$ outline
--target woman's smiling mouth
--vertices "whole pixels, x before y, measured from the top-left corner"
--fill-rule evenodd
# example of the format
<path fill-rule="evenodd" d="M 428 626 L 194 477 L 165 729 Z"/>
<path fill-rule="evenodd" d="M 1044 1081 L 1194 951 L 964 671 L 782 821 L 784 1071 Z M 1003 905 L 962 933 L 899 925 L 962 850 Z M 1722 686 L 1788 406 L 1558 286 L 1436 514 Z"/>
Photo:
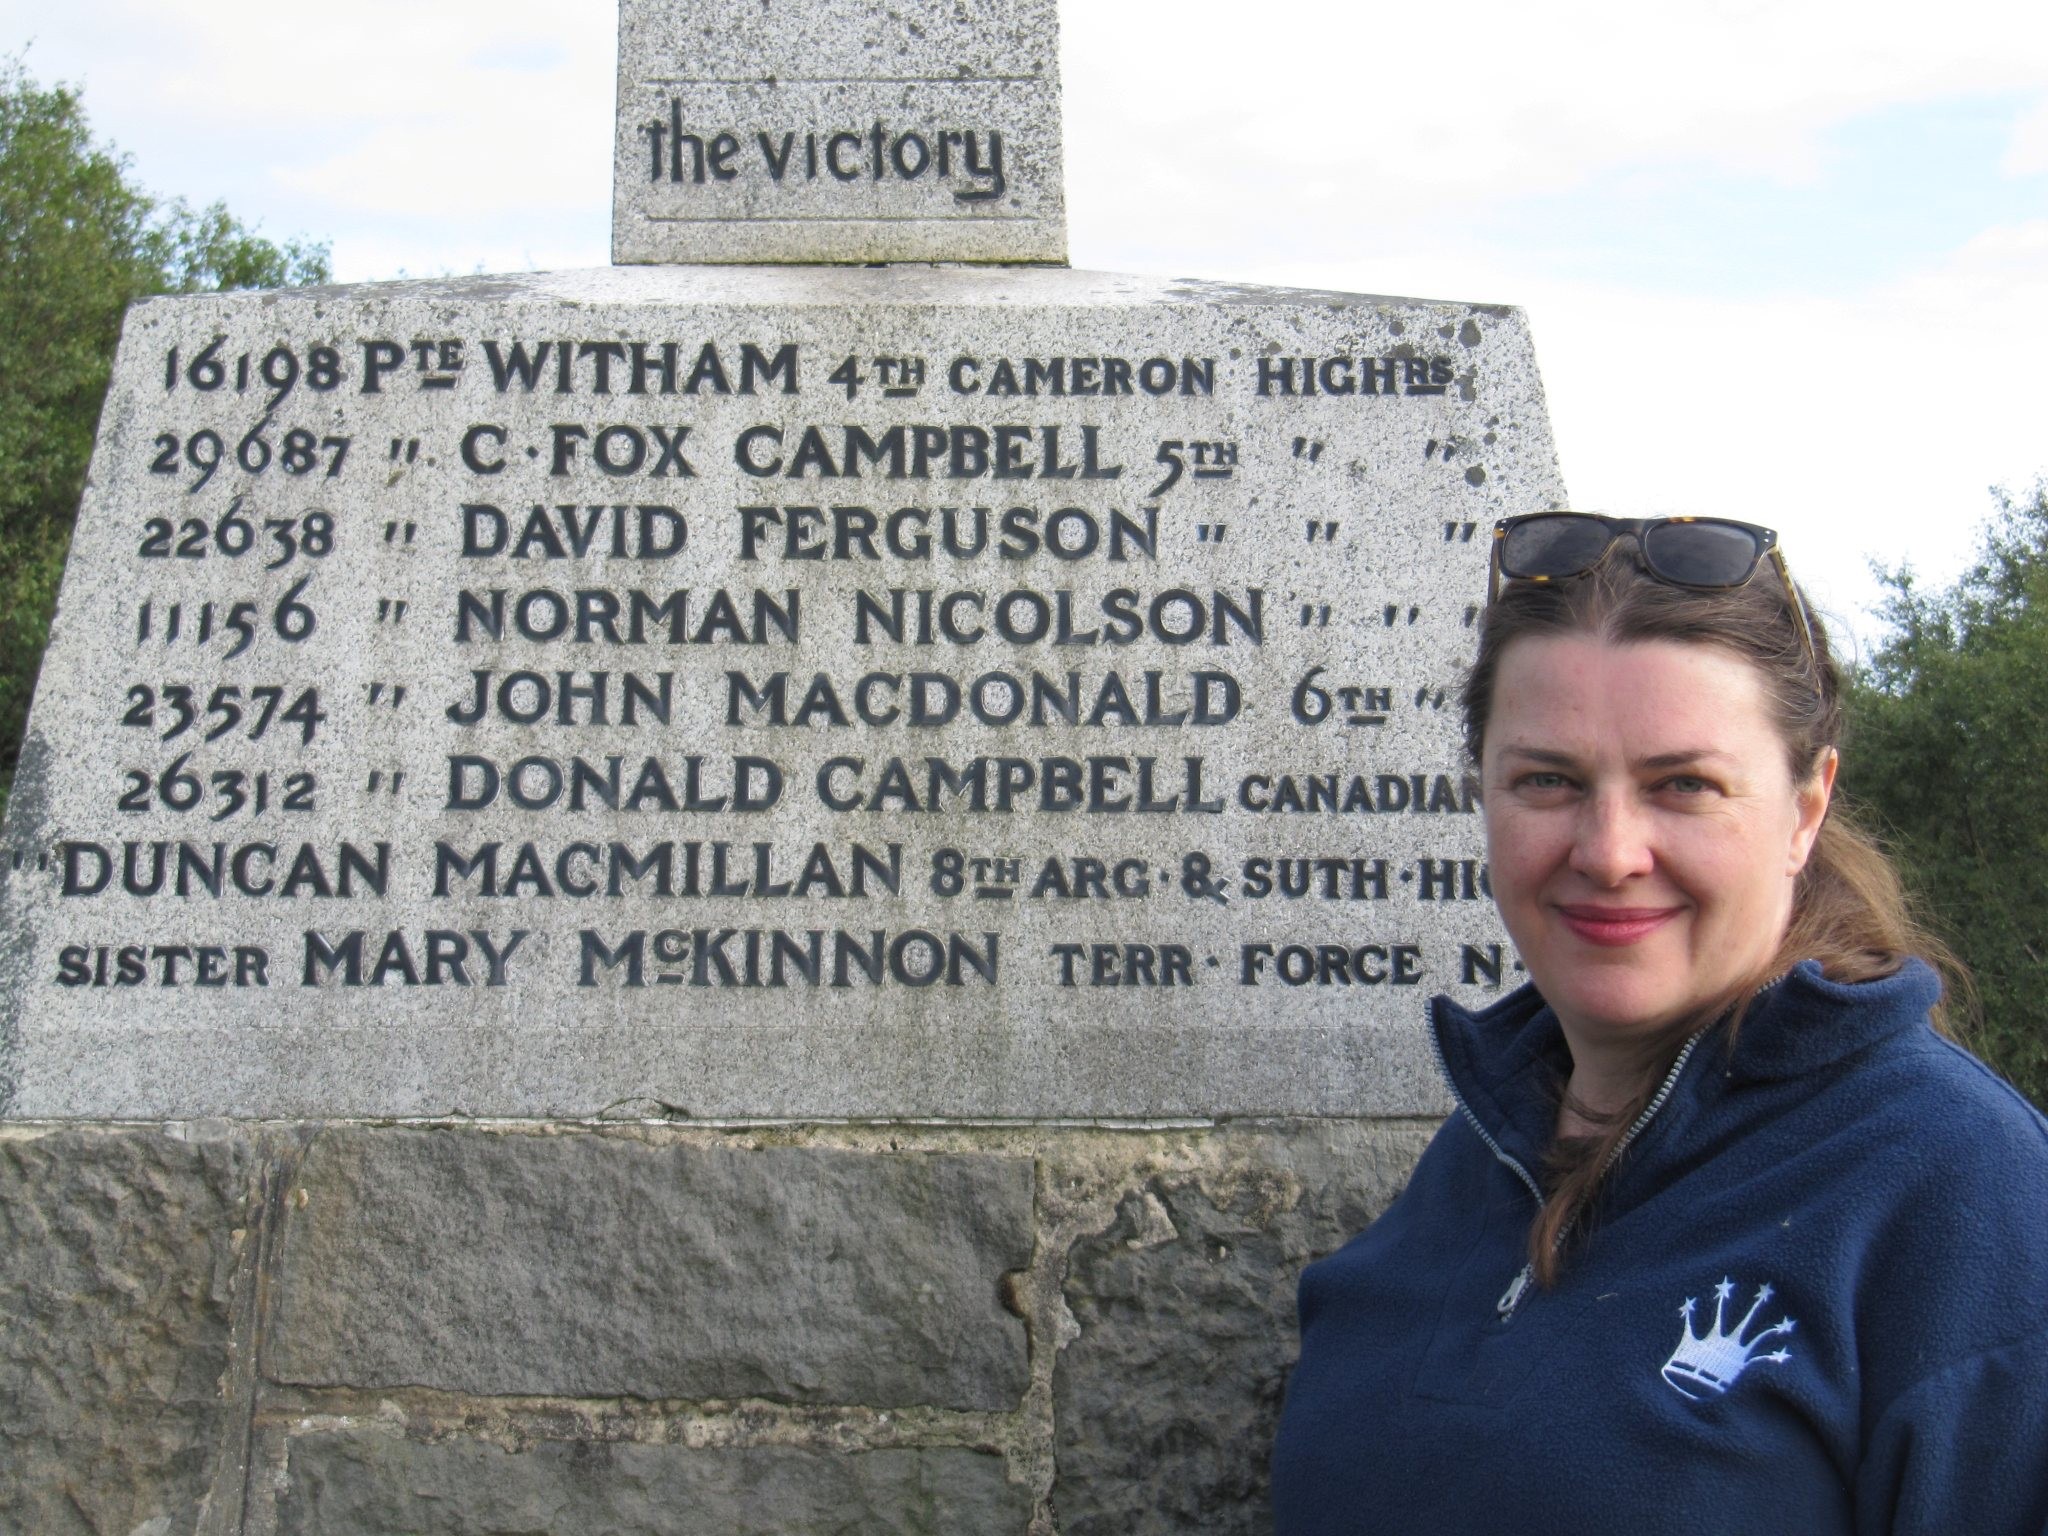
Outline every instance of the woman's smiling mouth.
<path fill-rule="evenodd" d="M 1677 916 L 1684 909 L 1677 907 L 1643 908 L 1584 905 L 1561 905 L 1556 909 L 1568 928 L 1578 937 L 1593 944 L 1607 946 L 1624 946 L 1638 941 Z"/>

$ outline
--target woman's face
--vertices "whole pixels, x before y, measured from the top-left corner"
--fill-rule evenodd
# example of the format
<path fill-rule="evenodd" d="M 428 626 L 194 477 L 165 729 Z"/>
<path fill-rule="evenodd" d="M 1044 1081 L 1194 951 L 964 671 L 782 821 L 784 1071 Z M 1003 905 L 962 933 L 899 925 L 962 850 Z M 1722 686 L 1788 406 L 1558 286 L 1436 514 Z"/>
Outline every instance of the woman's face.
<path fill-rule="evenodd" d="M 1577 635 L 1526 638 L 1510 643 L 1498 669 L 1482 767 L 1491 877 L 1496 902 L 1528 971 L 1571 1035 L 1582 1043 L 1638 1041 L 1768 966 L 1789 924 L 1794 883 L 1817 834 L 1834 778 L 1833 754 L 1808 785 L 1793 783 L 1784 745 L 1767 713 L 1760 678 L 1749 663 L 1721 647 L 1662 640 L 1619 645 Z"/>

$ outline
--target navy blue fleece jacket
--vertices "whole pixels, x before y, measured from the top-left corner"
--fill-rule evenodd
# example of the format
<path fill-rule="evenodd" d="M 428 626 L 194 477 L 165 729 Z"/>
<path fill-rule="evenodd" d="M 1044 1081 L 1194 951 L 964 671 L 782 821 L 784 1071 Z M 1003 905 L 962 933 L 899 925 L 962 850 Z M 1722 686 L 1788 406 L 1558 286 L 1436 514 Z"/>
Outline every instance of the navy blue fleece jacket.
<path fill-rule="evenodd" d="M 1664 1099 L 1609 1178 L 1598 1220 L 1552 1291 L 1519 1284 L 1539 1172 L 1568 1058 L 1555 1018 L 1530 987 L 1473 1016 L 1438 998 L 1432 1023 L 1459 1109 L 1436 1135 L 1404 1192 L 1370 1229 L 1302 1276 L 1302 1355 L 1290 1383 L 1272 1471 L 1278 1536 L 1372 1533 L 1670 1533 L 2039 1536 L 2048 1529 L 2048 1123 L 1986 1068 L 1927 1027 L 1936 981 L 1918 962 L 1879 983 L 1835 985 L 1809 962 L 1755 998 L 1731 1050 L 1724 1032 L 1709 1033 L 1679 1062 Z"/>

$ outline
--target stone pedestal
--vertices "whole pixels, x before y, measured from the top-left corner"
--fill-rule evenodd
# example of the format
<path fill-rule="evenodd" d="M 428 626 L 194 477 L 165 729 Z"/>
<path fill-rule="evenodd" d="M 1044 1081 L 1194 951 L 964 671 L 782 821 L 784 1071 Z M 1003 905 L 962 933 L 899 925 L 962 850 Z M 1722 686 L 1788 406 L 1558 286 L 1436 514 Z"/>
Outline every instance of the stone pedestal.
<path fill-rule="evenodd" d="M 166 1128 L 17 1126 L 0 1130 L 0 1378 L 10 1475 L 0 1482 L 0 1526 L 21 1531 L 553 1533 L 816 1533 L 848 1531 L 1137 1533 L 1265 1531 L 1264 1462 L 1293 1348 L 1295 1273 L 1378 1214 L 1428 1137 L 1429 1121 L 1299 1120 L 1138 1127 L 461 1125 L 187 1123 Z"/>

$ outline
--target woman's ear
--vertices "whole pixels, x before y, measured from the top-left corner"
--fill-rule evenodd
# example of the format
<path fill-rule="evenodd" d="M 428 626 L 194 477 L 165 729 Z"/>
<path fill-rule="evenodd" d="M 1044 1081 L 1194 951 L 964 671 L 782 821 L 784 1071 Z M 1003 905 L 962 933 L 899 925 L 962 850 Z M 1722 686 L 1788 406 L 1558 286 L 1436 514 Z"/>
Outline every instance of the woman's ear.
<path fill-rule="evenodd" d="M 1828 811 L 1839 765 L 1839 752 L 1830 746 L 1822 754 L 1807 782 L 1795 788 L 1795 804 L 1798 817 L 1792 843 L 1788 873 L 1796 876 L 1804 868 Z"/>

